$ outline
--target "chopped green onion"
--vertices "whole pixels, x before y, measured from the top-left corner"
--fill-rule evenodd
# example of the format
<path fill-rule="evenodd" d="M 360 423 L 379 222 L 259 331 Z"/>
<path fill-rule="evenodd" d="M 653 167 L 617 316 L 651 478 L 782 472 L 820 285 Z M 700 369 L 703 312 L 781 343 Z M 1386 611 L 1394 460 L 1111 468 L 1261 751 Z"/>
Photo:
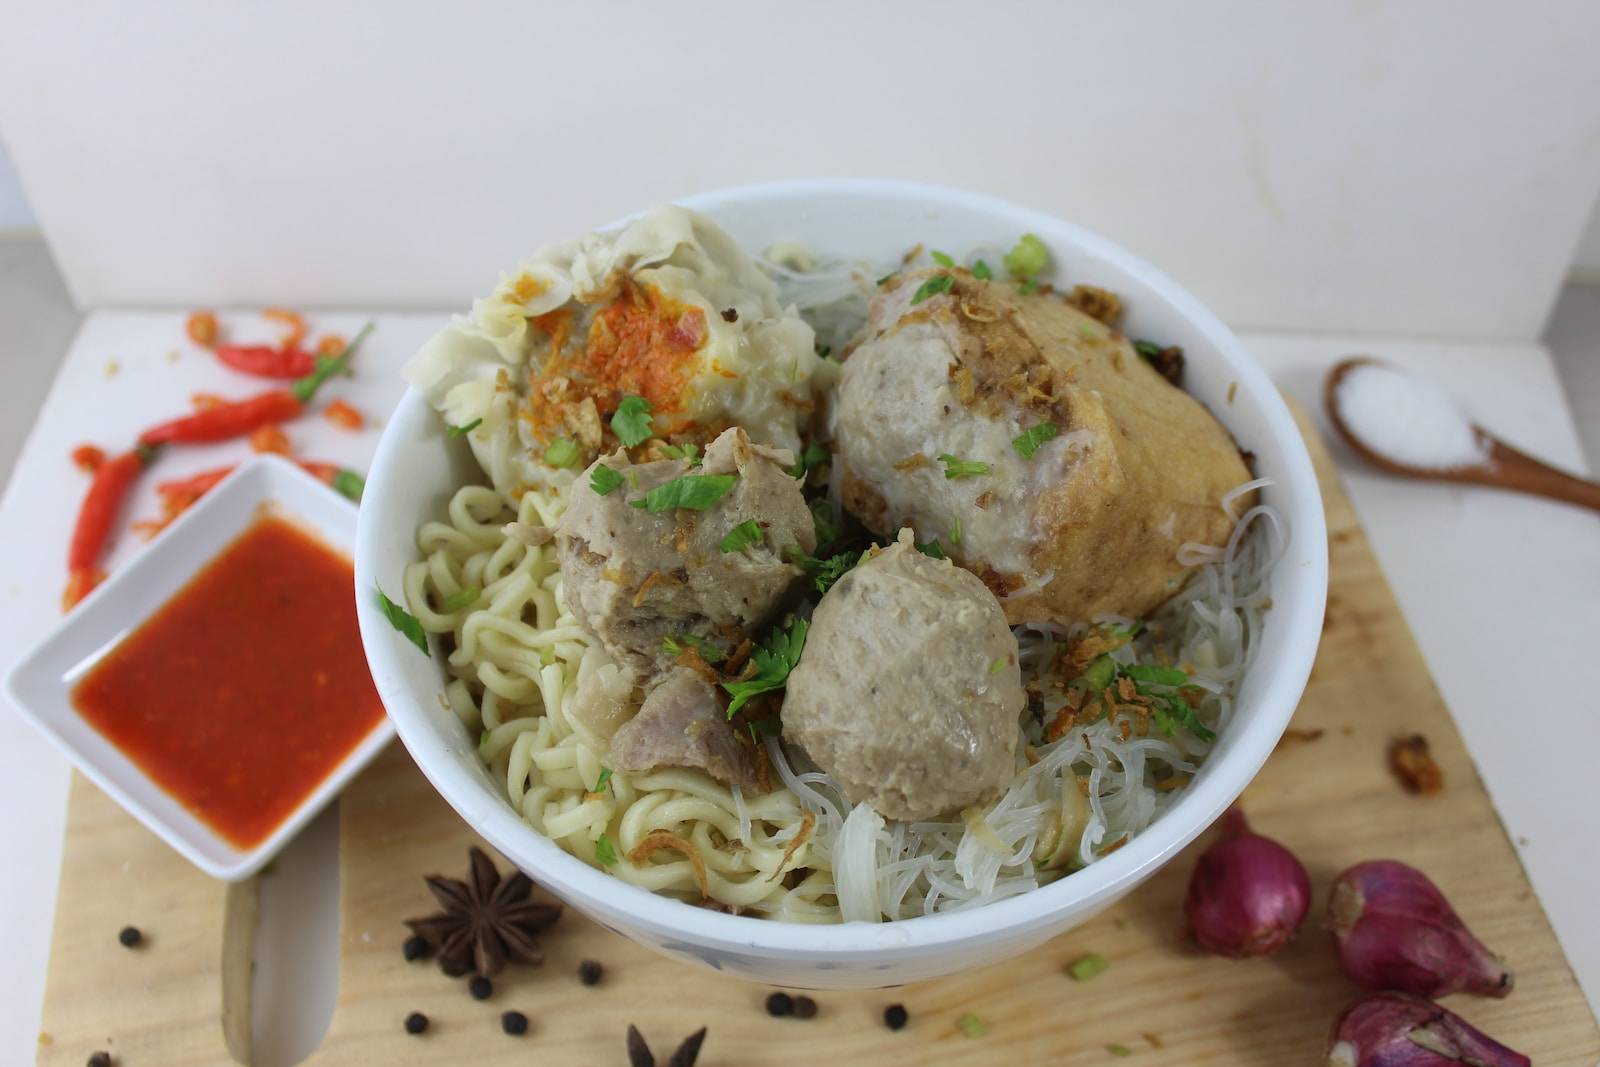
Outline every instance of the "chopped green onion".
<path fill-rule="evenodd" d="M 1041 272 L 1047 267 L 1049 260 L 1049 253 L 1047 248 L 1037 236 L 1030 233 L 1022 235 L 1014 247 L 1005 254 L 1003 262 L 1006 269 L 1012 276 L 1021 279 L 1028 279 Z"/>
<path fill-rule="evenodd" d="M 607 495 L 619 487 L 623 481 L 623 476 L 613 469 L 603 464 L 597 464 L 591 472 L 591 485 L 596 493 L 603 496 Z"/>
<path fill-rule="evenodd" d="M 703 660 L 709 664 L 715 664 L 727 658 L 728 650 L 715 642 L 686 633 L 676 638 L 670 635 L 664 637 L 662 641 L 662 649 L 665 654 L 676 657 L 691 648 L 697 652 Z"/>
<path fill-rule="evenodd" d="M 1162 346 L 1147 340 L 1134 340 L 1133 346 L 1138 354 L 1147 359 L 1152 359 L 1158 356 L 1162 350 Z"/>
<path fill-rule="evenodd" d="M 1039 282 L 1035 279 L 1027 279 L 1018 286 L 1018 292 L 1023 295 L 1027 295 L 1033 293 L 1039 288 Z"/>
<path fill-rule="evenodd" d="M 451 438 L 460 438 L 479 426 L 484 421 L 480 416 L 463 425 L 457 426 L 451 426 L 447 428 L 447 435 Z"/>
<path fill-rule="evenodd" d="M 911 300 L 912 305 L 918 304 L 936 295 L 948 292 L 954 283 L 954 276 L 949 274 L 940 274 L 929 278 L 916 290 Z"/>
<path fill-rule="evenodd" d="M 702 462 L 699 456 L 699 445 L 692 443 L 687 443 L 680 445 L 671 445 L 663 446 L 660 452 L 668 458 L 687 461 L 693 466 L 699 466 Z"/>
<path fill-rule="evenodd" d="M 729 553 L 741 551 L 745 548 L 760 543 L 764 537 L 764 532 L 756 520 L 752 519 L 740 523 L 732 528 L 720 542 L 719 547 L 722 553 Z"/>
<path fill-rule="evenodd" d="M 684 475 L 651 489 L 643 498 L 630 501 L 631 507 L 647 509 L 652 515 L 676 509 L 706 510 L 723 498 L 732 488 L 738 476 L 734 474 L 718 475 Z"/>
<path fill-rule="evenodd" d="M 944 267 L 949 268 L 954 266 L 954 261 L 950 255 L 938 250 L 931 250 L 930 256 L 936 264 Z"/>
<path fill-rule="evenodd" d="M 442 605 L 443 612 L 447 614 L 457 612 L 476 604 L 481 597 L 483 590 L 477 586 L 467 586 L 461 588 L 456 592 L 445 599 Z"/>
<path fill-rule="evenodd" d="M 607 867 L 615 865 L 618 861 L 615 847 L 607 834 L 602 833 L 596 841 L 596 857 L 602 865 Z"/>
<path fill-rule="evenodd" d="M 607 767 L 602 767 L 592 792 L 599 793 L 606 791 L 609 786 L 613 773 L 612 769 Z"/>
<path fill-rule="evenodd" d="M 1110 965 L 1108 960 L 1100 954 L 1091 953 L 1076 960 L 1066 967 L 1067 974 L 1077 982 L 1087 982 L 1108 970 Z"/>
<path fill-rule="evenodd" d="M 982 259 L 978 259 L 971 270 L 974 277 L 980 280 L 988 280 L 992 279 L 993 275 L 992 271 L 988 264 Z"/>
<path fill-rule="evenodd" d="M 795 478 L 803 478 L 815 467 L 831 462 L 832 455 L 825 447 L 818 443 L 812 442 L 802 451 L 794 466 L 788 468 L 788 472 Z"/>
<path fill-rule="evenodd" d="M 933 559 L 946 560 L 948 557 L 937 538 L 927 542 L 914 544 L 917 551 Z"/>
<path fill-rule="evenodd" d="M 1024 458 L 1031 458 L 1040 447 L 1058 435 L 1059 429 L 1052 423 L 1038 423 L 1013 439 L 1012 443 L 1016 451 Z"/>
<path fill-rule="evenodd" d="M 612 417 L 610 423 L 612 429 L 620 441 L 628 447 L 633 447 L 648 439 L 652 431 L 652 408 L 649 402 L 643 398 L 635 395 L 628 395 L 623 398 Z"/>
<path fill-rule="evenodd" d="M 386 596 L 379 586 L 377 590 L 380 607 L 390 624 L 427 655 L 429 651 L 428 640 L 419 620 Z"/>
<path fill-rule="evenodd" d="M 339 469 L 335 474 L 331 483 L 333 489 L 350 500 L 359 502 L 364 492 L 364 480 L 359 474 L 347 469 Z"/>
<path fill-rule="evenodd" d="M 1136 682 L 1147 683 L 1170 686 L 1183 686 L 1189 681 L 1188 674 L 1180 669 L 1155 665 L 1136 664 L 1120 668 L 1122 673 Z"/>
<path fill-rule="evenodd" d="M 961 519 L 958 517 L 955 521 L 953 527 L 949 533 L 949 537 L 953 544 L 957 545 L 961 544 L 963 535 L 963 528 Z"/>
<path fill-rule="evenodd" d="M 491 736 L 492 731 L 488 729 L 483 729 L 480 734 L 478 743 L 478 747 L 481 748 L 486 745 Z"/>
<path fill-rule="evenodd" d="M 983 1036 L 988 1033 L 988 1027 L 978 1016 L 968 1011 L 957 1018 L 956 1025 L 968 1038 L 975 1038 Z"/>
<path fill-rule="evenodd" d="M 939 461 L 945 465 L 944 475 L 948 479 L 991 474 L 992 470 L 991 466 L 986 462 L 962 459 L 947 453 L 938 455 Z"/>
<path fill-rule="evenodd" d="M 1008 662 L 1008 657 L 999 657 L 990 665 L 989 674 L 998 674 L 1004 670 Z"/>
<path fill-rule="evenodd" d="M 1115 662 L 1107 655 L 1102 654 L 1095 659 L 1083 673 L 1082 678 L 1091 690 L 1098 692 L 1110 686 L 1115 678 L 1117 668 Z"/>
<path fill-rule="evenodd" d="M 799 662 L 804 646 L 809 625 L 805 619 L 797 618 L 783 630 L 774 629 L 751 656 L 750 662 L 754 669 L 750 677 L 721 684 L 732 697 L 726 713 L 730 719 L 751 697 L 784 687 L 791 671 Z"/>
<path fill-rule="evenodd" d="M 1106 1045 L 1107 1052 L 1116 1057 L 1127 1057 L 1132 1055 L 1132 1051 L 1126 1046 L 1116 1043 Z"/>
<path fill-rule="evenodd" d="M 548 465 L 559 468 L 569 468 L 575 465 L 580 458 L 581 450 L 577 442 L 571 438 L 561 437 L 552 442 L 546 450 L 544 459 Z"/>

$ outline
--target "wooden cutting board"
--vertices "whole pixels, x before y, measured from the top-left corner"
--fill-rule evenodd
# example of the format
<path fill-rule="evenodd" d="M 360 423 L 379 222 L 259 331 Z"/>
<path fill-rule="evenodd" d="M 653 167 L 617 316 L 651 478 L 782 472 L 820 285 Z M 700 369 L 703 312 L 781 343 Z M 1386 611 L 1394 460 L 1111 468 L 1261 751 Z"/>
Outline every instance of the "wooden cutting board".
<path fill-rule="evenodd" d="M 1205 957 L 1184 943 L 1180 904 L 1198 845 L 1105 915 L 1020 958 L 981 971 L 893 990 L 817 993 L 820 1015 L 808 1021 L 769 1018 L 761 1008 L 768 990 L 663 959 L 569 912 L 544 941 L 544 968 L 512 968 L 497 980 L 494 998 L 482 1004 L 431 965 L 402 962 L 403 919 L 434 910 L 420 878 L 428 872 L 462 875 L 473 835 L 435 794 L 399 745 L 392 746 L 343 796 L 341 804 L 341 971 L 338 1003 L 328 1035 L 310 1062 L 320 1067 L 375 1063 L 623 1065 L 625 1025 L 635 1023 L 663 1058 L 689 1031 L 708 1025 L 702 1067 L 798 1063 L 1103 1064 L 1122 1057 L 1152 1065 L 1317 1064 L 1332 1018 L 1359 992 L 1341 976 L 1319 921 L 1329 881 L 1346 865 L 1376 856 L 1402 859 L 1430 873 L 1485 943 L 1509 956 L 1518 986 L 1507 1001 L 1452 996 L 1447 1006 L 1543 1066 L 1593 1067 L 1600 1058 L 1600 1032 L 1404 622 L 1321 443 L 1307 431 L 1328 508 L 1332 578 L 1323 643 L 1293 727 L 1323 732 L 1318 740 L 1284 743 L 1243 797 L 1256 828 L 1295 849 L 1318 887 L 1311 919 L 1294 946 L 1271 960 L 1238 962 Z M 225 887 L 194 870 L 80 777 L 73 784 L 38 1063 L 79 1067 L 92 1049 L 110 1048 L 122 1067 L 213 1065 L 248 1061 L 248 932 L 254 928 L 253 887 Z M 1389 740 L 1415 732 L 1428 737 L 1447 784 L 1439 797 L 1408 796 L 1386 769 Z M 1073 982 L 1062 967 L 1089 951 L 1105 955 L 1111 969 L 1089 983 Z M 134 914 L 151 938 L 138 953 L 120 949 L 114 934 Z M 531 1033 L 518 1039 L 502 1034 L 498 1015 L 511 1007 L 531 1016 Z M 911 1025 L 896 1034 L 881 1025 L 882 1008 L 898 1001 L 910 1010 Z M 604 962 L 603 984 L 585 988 L 573 976 L 579 960 Z M 416 1009 L 433 1020 L 425 1037 L 406 1036 L 401 1020 Z M 968 1038 L 955 1024 L 968 1011 L 988 1024 L 985 1036 Z"/>

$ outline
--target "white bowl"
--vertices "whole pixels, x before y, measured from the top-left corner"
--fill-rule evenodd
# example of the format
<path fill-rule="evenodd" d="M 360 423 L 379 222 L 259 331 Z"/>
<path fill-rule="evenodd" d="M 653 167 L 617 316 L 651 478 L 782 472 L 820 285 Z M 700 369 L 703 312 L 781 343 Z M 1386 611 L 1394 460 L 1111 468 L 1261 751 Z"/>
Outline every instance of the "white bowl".
<path fill-rule="evenodd" d="M 457 486 L 483 479 L 463 442 L 447 440 L 442 423 L 416 391 L 408 392 L 388 422 L 368 478 L 357 536 L 356 571 L 363 639 L 377 688 L 403 741 L 423 772 L 470 826 L 558 897 L 607 927 L 674 958 L 766 983 L 802 987 L 867 987 L 900 984 L 985 965 L 1016 955 L 1090 918 L 1152 875 L 1232 803 L 1268 757 L 1297 704 L 1313 661 L 1322 622 L 1327 576 L 1326 532 L 1318 487 L 1307 451 L 1280 393 L 1231 332 L 1193 297 L 1156 270 L 1104 238 L 1042 213 L 973 193 L 891 181 L 815 180 L 736 188 L 692 197 L 682 203 L 713 216 L 748 250 L 760 250 L 779 240 L 801 239 L 817 250 L 891 262 L 918 241 L 956 253 L 981 244 L 1005 246 L 1023 232 L 1036 233 L 1050 249 L 1061 281 L 1094 283 L 1122 295 L 1131 333 L 1183 345 L 1187 360 L 1185 387 L 1218 415 L 1273 485 L 1264 495 L 1289 521 L 1289 550 L 1272 575 L 1271 603 L 1258 656 L 1239 694 L 1235 716 L 1194 781 L 1167 812 L 1117 852 L 1049 886 L 972 910 L 883 924 L 801 925 L 715 913 L 637 888 L 575 859 L 522 821 L 476 757 L 474 740 L 439 699 L 444 679 L 440 663 L 419 654 L 378 612 L 371 590 L 376 582 L 394 594 L 404 567 L 416 557 L 414 532 L 422 521 L 439 517 Z"/>
<path fill-rule="evenodd" d="M 356 506 L 295 465 L 277 456 L 254 456 L 199 500 L 146 549 L 108 579 L 66 617 L 7 677 L 4 688 L 14 705 L 94 783 L 197 867 L 214 877 L 234 881 L 253 875 L 293 838 L 393 737 L 390 721 L 380 721 L 266 839 L 250 849 L 237 848 L 169 794 L 75 710 L 70 695 L 76 684 L 100 659 L 183 588 L 261 515 L 263 508 L 302 525 L 339 552 L 350 552 L 356 521 Z"/>

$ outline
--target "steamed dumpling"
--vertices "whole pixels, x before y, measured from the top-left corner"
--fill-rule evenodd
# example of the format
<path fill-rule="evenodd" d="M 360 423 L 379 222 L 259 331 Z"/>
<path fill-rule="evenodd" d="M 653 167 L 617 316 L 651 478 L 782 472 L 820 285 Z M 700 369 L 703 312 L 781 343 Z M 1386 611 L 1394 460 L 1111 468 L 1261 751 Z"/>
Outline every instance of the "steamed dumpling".
<path fill-rule="evenodd" d="M 641 395 L 653 408 L 655 437 L 676 442 L 707 442 L 728 425 L 744 425 L 756 442 L 795 450 L 833 368 L 815 355 L 813 332 L 792 309 L 780 306 L 774 285 L 728 235 L 703 215 L 664 205 L 615 232 L 590 234 L 540 251 L 428 342 L 405 368 L 405 376 L 454 427 L 479 423 L 466 437 L 497 490 L 511 497 L 530 486 L 563 486 L 618 443 L 608 421 L 625 395 Z M 551 444 L 566 441 L 557 450 L 560 464 L 546 462 Z"/>

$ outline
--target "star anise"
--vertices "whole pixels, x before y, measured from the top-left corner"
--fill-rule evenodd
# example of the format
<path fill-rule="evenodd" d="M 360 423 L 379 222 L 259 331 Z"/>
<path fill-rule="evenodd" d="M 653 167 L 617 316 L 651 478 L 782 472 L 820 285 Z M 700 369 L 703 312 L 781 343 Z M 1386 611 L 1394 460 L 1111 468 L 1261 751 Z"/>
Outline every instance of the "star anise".
<path fill-rule="evenodd" d="M 685 1039 L 665 1062 L 663 1067 L 694 1067 L 707 1032 L 706 1028 L 702 1027 Z M 640 1032 L 631 1023 L 627 1030 L 626 1044 L 630 1067 L 656 1067 L 656 1060 Z"/>
<path fill-rule="evenodd" d="M 405 920 L 405 924 L 437 953 L 439 966 L 448 976 L 457 977 L 473 972 L 487 977 L 500 973 L 508 960 L 526 964 L 540 964 L 544 960 L 534 936 L 554 923 L 562 913 L 559 905 L 537 903 L 532 899 L 533 881 L 520 870 L 504 880 L 488 855 L 476 846 L 470 849 L 470 873 L 467 882 L 431 874 L 424 881 L 444 910 L 426 918 Z"/>

